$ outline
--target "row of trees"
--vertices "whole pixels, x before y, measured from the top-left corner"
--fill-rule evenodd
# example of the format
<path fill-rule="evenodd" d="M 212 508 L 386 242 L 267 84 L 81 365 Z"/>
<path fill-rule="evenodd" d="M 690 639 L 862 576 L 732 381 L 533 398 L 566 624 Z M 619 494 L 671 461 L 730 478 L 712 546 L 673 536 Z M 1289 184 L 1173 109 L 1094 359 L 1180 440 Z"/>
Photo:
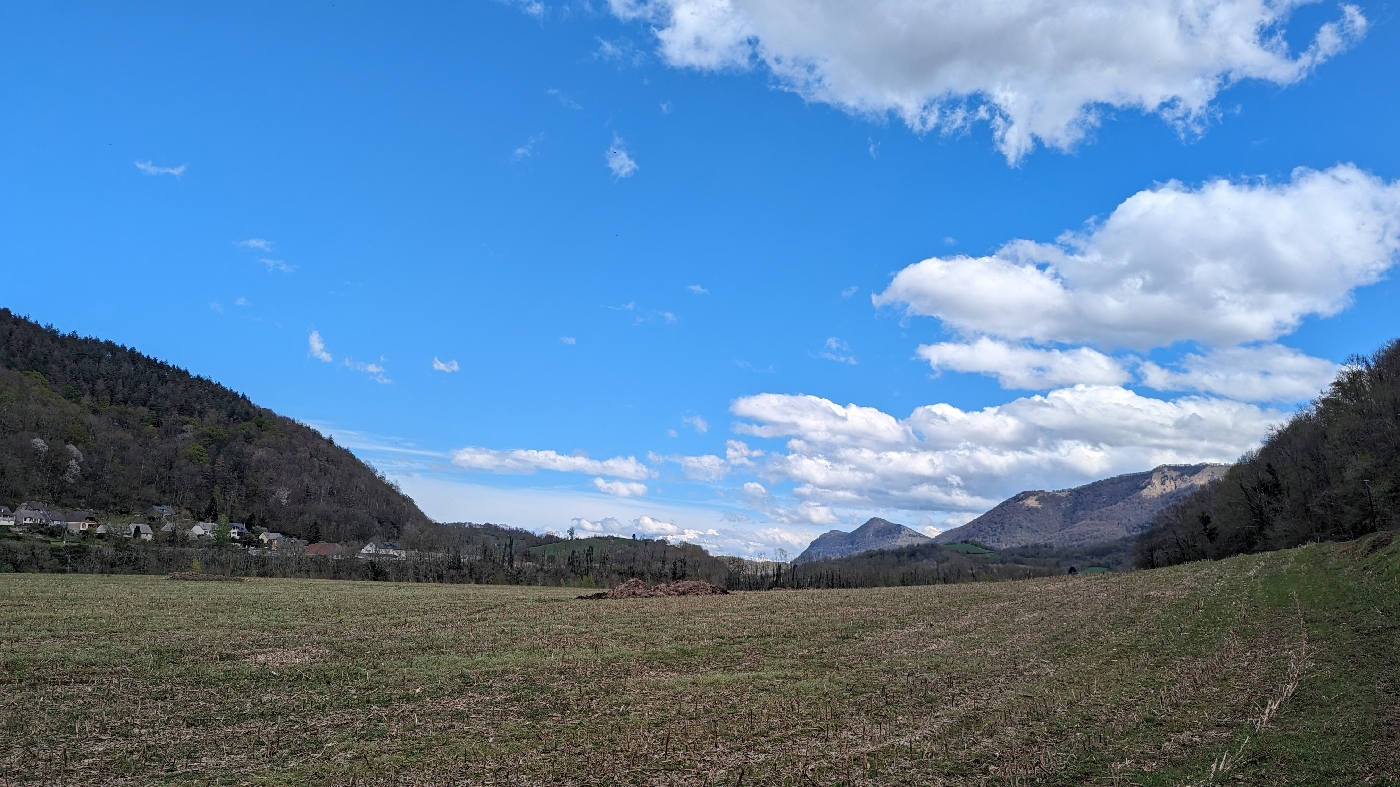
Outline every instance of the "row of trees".
<path fill-rule="evenodd" d="M 1352 357 L 1325 393 L 1266 439 L 1260 449 L 1245 456 L 1221 479 L 1160 512 L 1136 544 L 1136 565 L 1146 568 L 1252 552 L 1288 548 L 1312 541 L 1352 539 L 1377 530 L 1400 527 L 1400 341 L 1392 341 L 1369 357 Z"/>

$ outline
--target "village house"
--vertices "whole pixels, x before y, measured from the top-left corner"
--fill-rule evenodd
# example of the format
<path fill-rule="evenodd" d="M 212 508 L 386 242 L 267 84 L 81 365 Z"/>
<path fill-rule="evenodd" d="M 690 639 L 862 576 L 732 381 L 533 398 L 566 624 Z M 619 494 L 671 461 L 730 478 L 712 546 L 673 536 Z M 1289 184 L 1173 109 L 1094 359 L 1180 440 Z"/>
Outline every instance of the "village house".
<path fill-rule="evenodd" d="M 14 513 L 6 506 L 0 506 L 0 526 L 10 527 L 14 527 L 16 523 Z"/>
<path fill-rule="evenodd" d="M 187 533 L 187 537 L 192 540 L 207 537 L 212 537 L 216 523 L 201 522 L 195 524 Z"/>
<path fill-rule="evenodd" d="M 95 531 L 101 525 L 97 518 L 91 511 L 75 510 L 62 512 L 62 520 L 68 534 L 78 535 Z"/>
<path fill-rule="evenodd" d="M 45 504 L 36 502 L 23 502 L 15 512 L 15 522 L 16 526 L 28 528 L 46 528 L 53 524 L 63 524 L 63 518 Z"/>
<path fill-rule="evenodd" d="M 149 525 L 142 523 L 132 523 L 128 533 L 129 538 L 144 540 L 152 540 L 154 535 L 152 529 Z"/>
<path fill-rule="evenodd" d="M 245 524 L 236 522 L 229 522 L 230 536 L 233 540 L 241 541 L 247 538 L 251 538 L 252 534 Z"/>
<path fill-rule="evenodd" d="M 323 542 L 319 542 L 308 546 L 303 550 L 303 554 L 310 556 L 321 557 L 325 557 L 336 560 L 345 558 L 350 550 L 340 544 Z"/>
<path fill-rule="evenodd" d="M 268 531 L 260 534 L 259 539 L 264 546 L 268 548 L 275 549 L 279 547 L 283 541 L 287 538 L 278 532 Z"/>
<path fill-rule="evenodd" d="M 356 556 L 362 559 L 374 558 L 387 559 L 405 559 L 408 553 L 398 542 L 388 541 L 372 542 L 366 544 Z"/>

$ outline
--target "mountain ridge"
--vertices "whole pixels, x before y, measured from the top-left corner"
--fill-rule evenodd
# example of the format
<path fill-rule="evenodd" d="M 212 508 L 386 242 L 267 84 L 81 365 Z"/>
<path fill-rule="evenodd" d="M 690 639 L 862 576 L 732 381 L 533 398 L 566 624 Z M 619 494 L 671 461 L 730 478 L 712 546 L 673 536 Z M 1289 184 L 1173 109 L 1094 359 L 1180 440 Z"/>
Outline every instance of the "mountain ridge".
<path fill-rule="evenodd" d="M 805 550 L 793 560 L 794 565 L 824 559 L 845 557 L 875 550 L 890 549 L 927 543 L 932 539 L 905 526 L 874 516 L 852 532 L 832 530 L 814 539 Z"/>
<path fill-rule="evenodd" d="M 1162 465 L 1147 471 L 1116 476 L 1069 489 L 1052 491 L 1030 490 L 1019 493 L 968 523 L 936 535 L 934 541 L 941 544 L 974 541 L 994 549 L 1041 544 L 1057 547 L 1082 547 L 1115 540 L 1145 531 L 1158 511 L 1205 485 L 1223 476 L 1230 466 L 1211 464 Z"/>

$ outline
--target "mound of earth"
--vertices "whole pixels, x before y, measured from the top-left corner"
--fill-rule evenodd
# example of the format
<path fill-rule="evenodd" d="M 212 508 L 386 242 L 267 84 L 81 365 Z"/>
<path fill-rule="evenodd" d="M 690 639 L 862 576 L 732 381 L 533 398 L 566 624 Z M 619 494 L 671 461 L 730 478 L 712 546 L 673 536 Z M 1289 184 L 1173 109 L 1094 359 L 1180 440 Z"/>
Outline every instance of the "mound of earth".
<path fill-rule="evenodd" d="M 578 596 L 579 599 L 605 599 L 644 598 L 678 596 L 695 596 L 728 595 L 727 589 L 702 580 L 683 580 L 668 584 L 649 586 L 644 581 L 634 578 L 623 584 L 606 591 Z"/>

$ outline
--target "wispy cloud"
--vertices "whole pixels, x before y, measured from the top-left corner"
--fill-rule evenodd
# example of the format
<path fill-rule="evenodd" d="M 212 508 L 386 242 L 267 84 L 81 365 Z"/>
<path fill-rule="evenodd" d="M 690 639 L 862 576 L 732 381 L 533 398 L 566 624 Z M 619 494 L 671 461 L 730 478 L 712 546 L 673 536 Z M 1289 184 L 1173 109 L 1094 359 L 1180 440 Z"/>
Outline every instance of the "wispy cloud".
<path fill-rule="evenodd" d="M 667 115 L 671 114 L 674 110 L 673 103 L 669 101 L 660 103 L 660 109 L 663 115 Z"/>
<path fill-rule="evenodd" d="M 852 365 L 857 365 L 857 358 L 851 353 L 851 349 L 846 342 L 836 337 L 831 337 L 826 340 L 824 348 L 821 352 L 814 354 L 814 357 Z"/>
<path fill-rule="evenodd" d="M 678 322 L 676 315 L 669 311 L 662 311 L 643 309 L 639 309 L 634 301 L 618 306 L 605 306 L 608 310 L 628 312 L 634 314 L 634 325 L 637 325 L 659 319 L 669 324 L 674 324 Z"/>
<path fill-rule="evenodd" d="M 449 373 L 458 372 L 461 368 L 456 360 L 451 360 L 447 362 L 443 362 L 434 356 L 432 363 L 433 370 Z"/>
<path fill-rule="evenodd" d="M 333 362 L 333 357 L 328 351 L 322 337 L 317 330 L 312 330 L 308 338 L 309 350 L 308 355 L 321 361 L 328 363 Z"/>
<path fill-rule="evenodd" d="M 594 487 L 599 490 L 618 497 L 640 497 L 646 495 L 648 488 L 645 483 L 619 480 L 606 480 L 596 476 L 592 482 Z"/>
<path fill-rule="evenodd" d="M 386 376 L 384 367 L 376 363 L 357 362 L 348 357 L 343 360 L 343 365 L 349 368 L 366 373 L 376 382 L 380 384 L 391 384 L 393 381 Z M 385 360 L 381 357 L 381 361 Z"/>
<path fill-rule="evenodd" d="M 682 418 L 682 422 L 692 427 L 697 433 L 702 434 L 706 433 L 709 429 L 709 425 L 705 419 L 698 415 L 689 415 Z"/>
<path fill-rule="evenodd" d="M 693 284 L 686 287 L 690 292 L 697 295 L 706 295 L 710 294 L 707 288 L 699 284 Z"/>
<path fill-rule="evenodd" d="M 267 258 L 260 258 L 259 261 L 265 265 L 269 273 L 274 272 L 290 273 L 296 271 L 296 266 L 287 264 L 285 261 Z"/>
<path fill-rule="evenodd" d="M 542 21 L 548 12 L 548 7 L 540 0 L 496 0 L 505 5 L 516 7 L 523 13 L 536 19 Z"/>
<path fill-rule="evenodd" d="M 851 286 L 846 288 L 841 291 L 841 298 L 849 298 L 857 292 L 858 292 L 859 288 L 858 286 Z"/>
<path fill-rule="evenodd" d="M 251 304 L 246 297 L 239 297 L 234 302 L 236 306 L 247 306 Z"/>
<path fill-rule="evenodd" d="M 583 110 L 582 106 L 560 90 L 553 88 L 549 88 L 544 92 L 556 98 L 563 107 L 575 110 Z"/>
<path fill-rule="evenodd" d="M 148 176 L 171 175 L 177 178 L 181 177 L 188 167 L 185 163 L 174 167 L 165 167 L 153 165 L 153 161 L 147 161 L 138 161 L 134 162 L 137 169 Z"/>
<path fill-rule="evenodd" d="M 235 242 L 235 245 L 242 248 L 252 249 L 266 253 L 271 252 L 274 245 L 273 241 L 261 238 L 249 238 L 249 239 Z"/>
<path fill-rule="evenodd" d="M 532 135 L 525 144 L 518 147 L 513 150 L 512 157 L 514 160 L 519 161 L 532 155 L 536 144 L 544 138 L 544 133 Z"/>
<path fill-rule="evenodd" d="M 629 178 L 639 170 L 639 166 L 626 150 L 624 141 L 615 134 L 611 146 L 605 155 L 608 167 L 617 178 Z"/>
<path fill-rule="evenodd" d="M 561 336 L 560 341 L 562 344 L 571 346 L 576 345 L 577 341 L 575 337 L 569 336 Z"/>
<path fill-rule="evenodd" d="M 215 301 L 210 303 L 210 308 L 214 311 L 218 313 L 224 313 L 224 308 L 221 303 Z"/>
<path fill-rule="evenodd" d="M 540 469 L 561 472 L 585 473 L 639 480 L 653 477 L 653 471 L 631 456 L 596 460 L 580 454 L 563 455 L 551 450 L 536 450 L 524 449 L 496 450 L 478 447 L 468 447 L 452 452 L 452 463 L 462 468 L 485 470 L 498 473 L 532 473 Z"/>

